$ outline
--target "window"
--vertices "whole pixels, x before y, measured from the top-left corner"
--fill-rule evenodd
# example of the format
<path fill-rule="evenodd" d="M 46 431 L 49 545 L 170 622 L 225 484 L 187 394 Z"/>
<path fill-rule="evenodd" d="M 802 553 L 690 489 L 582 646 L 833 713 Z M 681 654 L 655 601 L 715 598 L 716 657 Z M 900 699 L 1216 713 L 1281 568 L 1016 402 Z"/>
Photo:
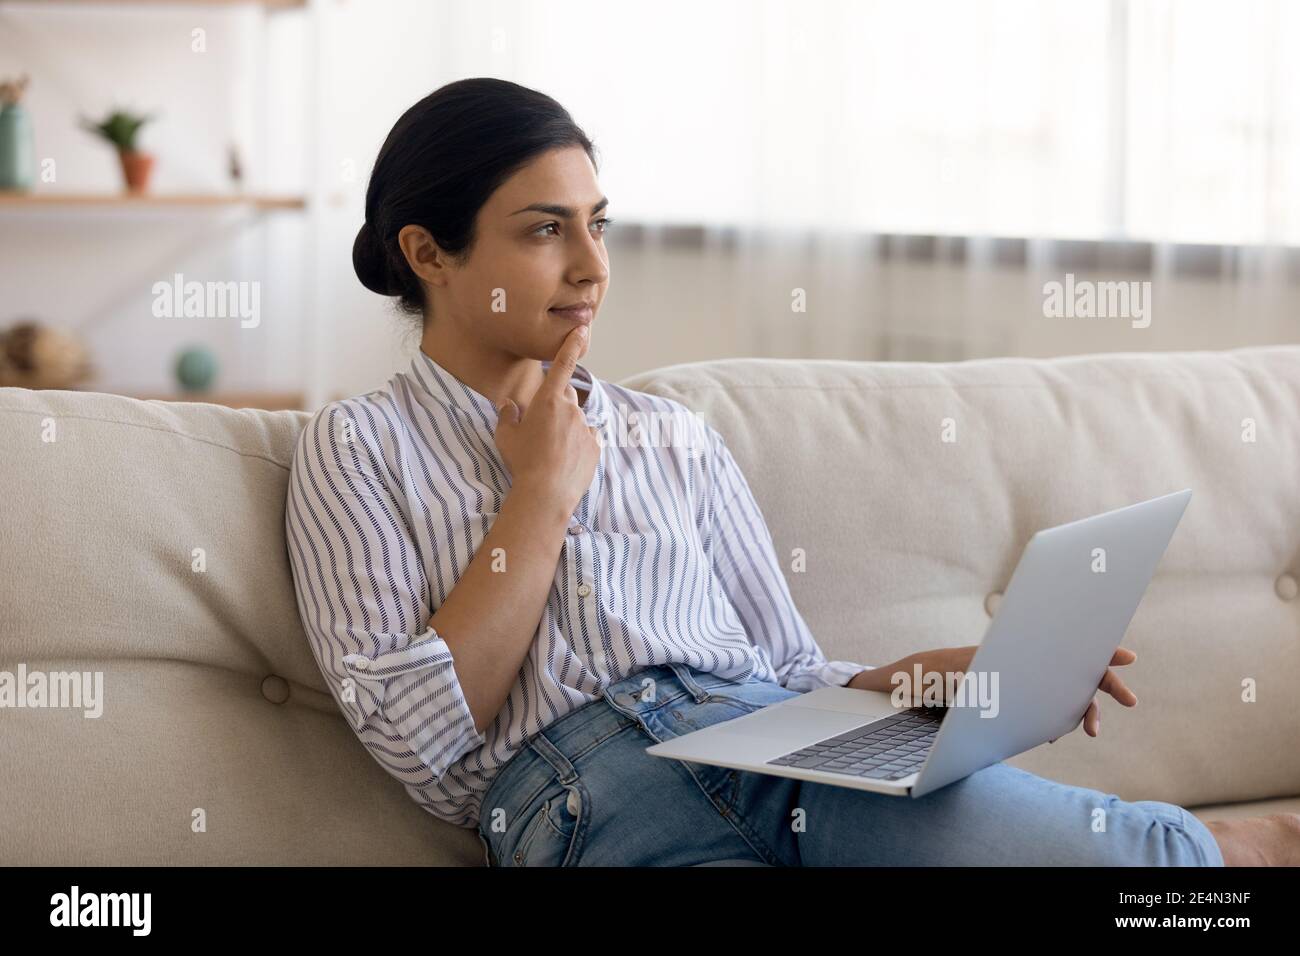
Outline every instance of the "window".
<path fill-rule="evenodd" d="M 512 50 L 513 75 L 558 97 L 597 141 L 603 161 L 602 181 L 625 221 L 937 234 L 1241 243 L 1300 241 L 1300 4 L 1274 0 L 830 0 L 662 0 L 649 20 L 645 8 L 589 0 L 520 8 L 527 48 Z"/>

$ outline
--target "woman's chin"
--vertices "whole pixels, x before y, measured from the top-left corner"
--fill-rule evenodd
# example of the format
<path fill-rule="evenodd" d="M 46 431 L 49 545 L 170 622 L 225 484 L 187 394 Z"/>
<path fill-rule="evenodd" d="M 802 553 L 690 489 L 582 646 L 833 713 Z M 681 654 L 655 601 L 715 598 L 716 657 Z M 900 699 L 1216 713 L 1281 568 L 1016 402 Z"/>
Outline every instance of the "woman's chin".
<path fill-rule="evenodd" d="M 566 318 L 555 318 L 552 312 L 552 317 L 558 328 L 547 337 L 553 344 L 551 351 L 545 358 L 552 359 L 574 330 L 585 325 L 588 330 L 588 342 L 592 334 L 592 326 L 588 323 L 580 323 Z M 585 346 L 579 357 L 587 351 Z"/>

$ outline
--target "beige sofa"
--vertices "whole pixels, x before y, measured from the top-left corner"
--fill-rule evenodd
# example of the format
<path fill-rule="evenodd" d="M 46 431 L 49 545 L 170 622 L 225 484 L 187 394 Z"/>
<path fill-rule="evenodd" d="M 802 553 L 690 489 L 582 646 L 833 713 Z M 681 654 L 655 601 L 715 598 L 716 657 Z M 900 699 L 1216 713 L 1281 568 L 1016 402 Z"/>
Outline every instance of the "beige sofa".
<path fill-rule="evenodd" d="M 1300 808 L 1300 353 L 1300 347 L 1267 347 L 1216 353 L 1114 354 L 1047 360 L 1007 359 L 940 364 L 735 360 L 673 367 L 639 375 L 624 384 L 678 399 L 703 414 L 727 439 L 764 509 L 781 555 L 804 548 L 807 571 L 788 574 L 795 598 L 828 656 L 879 664 L 922 648 L 978 642 L 1025 542 L 1036 529 L 1191 486 L 1191 503 L 1124 641 L 1140 655 L 1125 675 L 1142 700 L 1132 711 L 1103 696 L 1101 738 L 1078 731 L 1009 762 L 1054 779 L 1191 807 L 1204 818 Z M 10 864 L 483 864 L 475 833 L 445 824 L 420 810 L 362 749 L 327 692 L 299 625 L 283 536 L 282 512 L 291 450 L 307 413 L 238 411 L 210 405 L 145 402 L 110 395 L 0 388 L 0 473 L 4 527 L 0 548 L 0 669 L 102 671 L 102 717 L 67 709 L 0 709 L 0 861 Z M 1256 687 L 1256 702 L 1242 701 L 1247 679 Z M 957 441 L 940 440 L 949 418 Z"/>

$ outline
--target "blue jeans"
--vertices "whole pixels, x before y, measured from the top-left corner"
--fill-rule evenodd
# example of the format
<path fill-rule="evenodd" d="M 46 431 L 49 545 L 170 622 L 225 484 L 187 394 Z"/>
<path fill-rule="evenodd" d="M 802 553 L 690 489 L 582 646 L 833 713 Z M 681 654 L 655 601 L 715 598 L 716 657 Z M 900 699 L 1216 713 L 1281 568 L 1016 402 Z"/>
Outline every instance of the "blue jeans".
<path fill-rule="evenodd" d="M 732 681 L 680 664 L 649 667 L 609 686 L 601 697 L 555 721 L 501 768 L 482 802 L 477 829 L 490 866 L 685 866 L 725 859 L 745 859 L 782 866 L 1035 865 L 1122 866 L 1223 866 L 1222 854 L 1206 825 L 1178 806 L 1158 801 L 1127 802 L 1105 792 L 1057 783 L 1000 762 L 921 798 L 898 797 L 752 772 L 649 756 L 645 747 L 798 695 L 770 681 Z M 1104 831 L 1093 823 L 1104 817 Z"/>

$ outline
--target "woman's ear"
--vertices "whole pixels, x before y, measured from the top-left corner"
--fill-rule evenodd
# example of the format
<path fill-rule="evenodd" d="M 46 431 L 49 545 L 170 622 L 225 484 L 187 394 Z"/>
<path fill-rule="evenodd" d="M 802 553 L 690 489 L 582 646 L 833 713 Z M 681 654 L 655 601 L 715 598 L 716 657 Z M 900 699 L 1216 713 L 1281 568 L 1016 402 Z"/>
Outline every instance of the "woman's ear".
<path fill-rule="evenodd" d="M 413 273 L 424 282 L 433 285 L 441 285 L 445 283 L 445 271 L 447 258 L 426 228 L 418 225 L 407 225 L 400 230 L 397 238 L 399 247 Z"/>

